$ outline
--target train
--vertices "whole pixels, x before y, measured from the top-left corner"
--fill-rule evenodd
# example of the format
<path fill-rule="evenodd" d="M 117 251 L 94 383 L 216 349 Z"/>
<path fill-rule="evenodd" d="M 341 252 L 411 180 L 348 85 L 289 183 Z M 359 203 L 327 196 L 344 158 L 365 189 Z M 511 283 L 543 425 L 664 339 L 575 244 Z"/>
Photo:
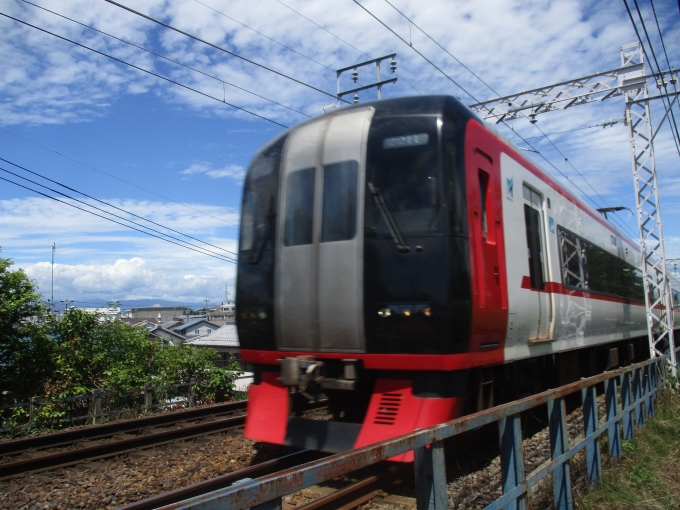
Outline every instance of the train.
<path fill-rule="evenodd" d="M 243 193 L 236 284 L 236 320 L 242 361 L 252 367 L 254 381 L 250 388 L 244 436 L 253 440 L 332 452 L 354 449 L 490 407 L 648 357 L 647 325 L 640 248 L 604 217 L 523 156 L 515 146 L 455 98 L 447 96 L 422 96 L 387 99 L 337 109 L 295 126 L 276 137 L 255 155 L 246 173 Z M 307 406 L 323 397 L 327 399 L 330 420 L 313 419 L 302 416 Z M 412 452 L 394 460 L 412 461 Z M 679 305 L 680 295 L 673 291 L 674 307 Z"/>

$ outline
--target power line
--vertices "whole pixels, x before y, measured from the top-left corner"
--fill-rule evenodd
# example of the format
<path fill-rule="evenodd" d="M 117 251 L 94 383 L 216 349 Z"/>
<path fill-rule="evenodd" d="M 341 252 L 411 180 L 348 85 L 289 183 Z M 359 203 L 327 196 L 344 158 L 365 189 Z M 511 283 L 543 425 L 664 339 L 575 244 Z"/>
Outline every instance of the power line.
<path fill-rule="evenodd" d="M 461 61 L 452 54 L 443 46 L 409 18 L 401 11 L 394 6 L 389 0 L 384 0 L 386 2 L 412 25 L 425 35 L 433 42 L 464 68 L 474 76 L 488 88 L 494 93 L 500 97 L 500 94 L 496 91 L 489 85 L 480 77 L 469 68 Z"/>
<path fill-rule="evenodd" d="M 403 42 L 408 45 L 426 61 L 457 86 L 462 90 L 476 102 L 481 102 L 426 57 L 411 44 L 406 41 L 390 27 L 362 5 L 356 0 L 352 0 L 359 6 Z M 593 199 L 578 186 L 563 172 L 538 151 L 522 136 L 509 126 L 508 127 L 518 136 L 535 152 L 559 173 L 569 181 L 577 190 L 597 207 L 599 206 Z M 491 87 L 474 73 L 465 66 L 464 67 L 469 71 L 497 95 L 501 96 Z M 574 166 L 570 164 L 582 179 L 594 190 L 593 186 L 585 178 Z M 547 140 L 562 154 L 551 140 Z M 447 51 L 455 60 L 462 64 L 461 62 Z M 606 201 L 600 196 L 600 197 L 606 205 Z M 400 11 L 397 11 L 405 17 Z M 622 225 L 623 229 L 627 227 Z"/>
<path fill-rule="evenodd" d="M 108 58 L 164 80 L 212 99 L 254 116 L 285 128 L 289 127 L 273 120 L 215 97 L 186 85 L 156 73 L 142 68 L 121 59 L 112 56 L 85 45 L 72 40 L 31 24 L 22 20 L 15 18 L 4 13 L 0 12 L 1 15 L 18 22 L 48 34 Z"/>
<path fill-rule="evenodd" d="M 653 0 L 650 0 L 650 2 L 655 20 L 660 39 L 662 44 L 663 52 L 665 56 L 668 68 L 669 69 L 671 69 L 671 67 L 666 49 L 659 23 L 658 19 L 654 5 Z M 677 87 L 675 87 L 676 89 L 677 91 Z"/>
<path fill-rule="evenodd" d="M 661 68 L 657 59 L 651 39 L 648 32 L 640 9 L 637 0 L 634 0 L 635 7 L 639 18 L 655 63 L 657 68 L 657 72 L 661 73 Z M 670 102 L 670 98 L 662 98 L 662 103 L 666 106 L 667 101 L 671 116 L 672 125 L 669 118 L 669 124 L 671 124 L 671 132 L 675 127 L 674 139 L 679 156 L 680 154 L 680 145 L 678 144 L 680 140 L 680 135 L 673 111 Z M 662 76 L 661 81 L 665 94 L 668 94 L 667 86 L 663 77 Z M 660 90 L 659 82 L 657 80 L 657 86 Z"/>
<path fill-rule="evenodd" d="M 199 0 L 193 0 L 200 4 L 218 14 L 240 25 L 277 44 L 288 50 L 293 52 L 331 71 L 335 72 L 335 70 L 316 60 L 284 44 L 247 25 L 220 11 L 206 4 Z"/>
<path fill-rule="evenodd" d="M 578 171 L 563 153 L 559 149 L 553 142 L 542 130 L 537 124 L 533 125 L 540 131 L 543 136 L 564 159 L 588 185 L 593 191 L 602 201 L 606 205 L 608 206 L 607 202 L 582 174 Z"/>
<path fill-rule="evenodd" d="M 185 204 L 174 200 L 170 198 L 140 186 L 109 173 L 103 171 L 97 168 L 80 161 L 74 158 L 61 153 L 51 148 L 47 147 L 27 138 L 12 132 L 4 128 L 0 127 L 1 130 L 11 135 L 35 145 L 62 157 L 84 166 L 109 177 L 115 179 L 149 193 L 196 212 L 213 218 L 223 222 L 229 225 L 239 227 L 238 224 L 228 221 Z"/>
<path fill-rule="evenodd" d="M 218 249 L 234 255 L 238 255 L 234 252 L 226 249 L 201 240 L 189 235 L 143 217 L 124 209 L 108 203 L 102 200 L 96 198 L 43 175 L 37 172 L 28 169 L 1 157 L 0 160 L 10 164 L 27 172 L 74 192 L 107 206 L 126 213 L 160 227 L 171 231 L 186 237 Z"/>
<path fill-rule="evenodd" d="M 295 82 L 318 92 L 337 99 L 337 95 L 328 92 L 278 71 L 233 52 L 202 39 L 189 33 L 144 14 L 122 4 L 118 3 L 113 0 L 105 0 L 105 1 L 130 12 L 188 37 L 223 52 L 243 60 L 249 63 Z M 348 101 L 340 99 L 346 103 L 352 104 Z"/>
<path fill-rule="evenodd" d="M 650 0 L 650 2 L 659 36 L 662 46 L 664 55 L 667 63 L 668 69 L 671 69 L 671 67 L 667 51 L 666 50 L 665 44 L 654 5 L 653 0 Z M 671 106 L 669 105 L 670 114 L 675 125 L 676 135 L 680 135 Z M 677 80 L 671 80 L 673 87 L 676 92 L 678 91 L 677 84 L 676 85 Z M 664 91 L 668 92 L 666 85 L 664 80 Z M 670 102 L 670 99 L 667 100 Z"/>
<path fill-rule="evenodd" d="M 635 31 L 639 43 L 645 56 L 645 60 L 649 63 L 654 72 L 652 61 L 649 57 L 646 50 L 631 11 L 627 2 L 627 0 L 623 0 L 625 6 L 631 22 Z M 677 133 L 673 132 L 673 124 L 671 124 L 671 120 L 669 117 L 668 121 L 672 131 L 675 144 L 679 155 L 680 155 L 680 146 L 678 140 Z M 642 18 L 638 7 L 638 13 L 644 29 L 644 22 Z M 650 44 L 650 50 L 654 51 L 651 45 L 651 42 L 648 37 L 649 46 Z M 666 103 L 662 97 L 662 101 L 665 107 Z M 671 109 L 671 114 L 673 113 Z M 659 70 L 660 73 L 660 67 Z M 674 121 L 674 115 L 673 118 Z M 677 125 L 676 128 L 677 131 Z"/>
<path fill-rule="evenodd" d="M 338 36 L 326 28 L 307 17 L 298 11 L 294 9 L 280 0 L 274 0 L 293 12 L 311 23 L 329 34 L 368 58 L 373 60 L 372 56 L 364 52 L 358 48 L 347 41 Z M 399 73 L 395 73 L 400 79 L 408 85 L 419 94 L 423 93 L 401 75 Z"/>
<path fill-rule="evenodd" d="M 203 250 L 198 252 L 204 254 L 218 257 L 222 260 L 236 263 L 235 260 L 232 259 L 208 249 L 183 240 L 170 235 L 140 224 L 116 214 L 105 210 L 82 201 L 69 195 L 53 189 L 47 186 L 38 183 L 32 180 L 0 167 L 0 170 L 26 181 L 58 194 L 69 199 L 105 213 L 122 220 L 167 237 L 188 245 L 173 243 L 191 249 L 190 246 Z M 120 224 L 150 235 L 154 235 L 148 232 L 120 223 Z M 167 239 L 159 237 L 161 239 L 168 240 L 168 242 L 172 242 Z"/>
<path fill-rule="evenodd" d="M 438 71 L 449 80 L 462 90 L 476 102 L 481 102 L 476 98 L 461 85 L 458 83 L 446 73 L 426 57 L 411 44 L 404 39 L 391 28 L 366 8 L 357 0 L 353 0 L 356 4 L 398 38 L 412 49 Z"/>
<path fill-rule="evenodd" d="M 532 137 L 527 137 L 523 140 L 529 140 L 536 139 L 568 133 L 598 127 L 605 127 L 611 124 L 599 124 L 587 126 L 558 132 L 550 133 Z M 515 143 L 518 141 L 512 141 Z"/>
<path fill-rule="evenodd" d="M 21 0 L 24 2 L 38 8 L 48 12 L 94 31 L 154 55 L 178 65 L 211 78 L 220 82 L 248 93 L 277 105 L 295 112 L 309 118 L 310 116 L 300 111 L 244 88 L 188 65 L 146 48 L 93 27 L 51 10 L 26 0 Z"/>
<path fill-rule="evenodd" d="M 208 256 L 218 259 L 218 260 L 236 263 L 236 261 L 213 255 L 212 254 L 197 250 L 188 246 L 180 244 L 170 240 L 136 228 L 132 226 L 117 221 L 111 218 L 106 217 L 89 210 L 79 207 L 75 205 L 26 186 L 0 176 L 0 179 L 50 199 L 99 217 L 104 219 L 131 229 L 176 245 L 202 254 Z"/>

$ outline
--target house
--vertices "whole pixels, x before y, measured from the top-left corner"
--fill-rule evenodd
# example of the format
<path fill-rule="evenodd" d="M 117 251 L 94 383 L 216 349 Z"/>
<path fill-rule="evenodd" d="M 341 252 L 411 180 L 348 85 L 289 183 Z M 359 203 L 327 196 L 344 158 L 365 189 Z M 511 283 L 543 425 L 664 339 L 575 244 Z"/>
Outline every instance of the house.
<path fill-rule="evenodd" d="M 96 315 L 99 322 L 110 322 L 121 318 L 121 307 L 98 307 L 92 308 L 84 307 L 79 309 L 87 313 L 90 313 Z M 74 309 L 77 307 L 72 307 L 70 308 Z"/>
<path fill-rule="evenodd" d="M 185 337 L 166 328 L 161 325 L 157 325 L 154 329 L 150 331 L 150 337 L 159 339 L 165 344 L 171 343 L 176 346 L 181 346 L 186 339 Z"/>
<path fill-rule="evenodd" d="M 171 320 L 176 316 L 186 313 L 187 307 L 165 306 L 167 307 L 159 306 L 152 306 L 150 307 L 136 307 L 128 311 L 128 315 L 134 319 L 142 320 L 145 319 L 159 319 L 162 321 L 167 321 Z"/>
<path fill-rule="evenodd" d="M 225 324 L 231 324 L 235 323 L 235 303 L 226 302 L 214 308 L 209 308 L 207 314 L 207 319 L 221 326 Z"/>
<path fill-rule="evenodd" d="M 216 364 L 222 367 L 233 353 L 238 359 L 239 345 L 237 330 L 235 324 L 226 324 L 207 335 L 197 338 L 185 341 L 185 345 L 189 345 L 197 347 L 208 348 L 213 348 L 221 355 L 221 359 Z"/>
<path fill-rule="evenodd" d="M 207 335 L 217 330 L 219 326 L 205 319 L 194 319 L 170 328 L 170 330 L 187 338 L 192 338 Z"/>

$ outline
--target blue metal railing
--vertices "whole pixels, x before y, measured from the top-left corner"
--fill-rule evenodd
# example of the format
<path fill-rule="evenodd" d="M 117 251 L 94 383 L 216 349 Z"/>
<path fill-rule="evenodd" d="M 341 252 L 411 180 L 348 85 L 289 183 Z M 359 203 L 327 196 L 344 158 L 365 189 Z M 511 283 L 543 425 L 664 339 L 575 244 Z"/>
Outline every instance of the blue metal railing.
<path fill-rule="evenodd" d="M 241 483 L 165 507 L 169 509 L 223 509 L 238 510 L 252 508 L 260 510 L 281 509 L 283 496 L 326 481 L 412 450 L 415 454 L 416 501 L 418 509 L 439 510 L 447 508 L 445 458 L 442 440 L 498 421 L 501 450 L 501 478 L 503 494 L 485 510 L 510 509 L 525 510 L 527 491 L 549 475 L 553 478 L 555 509 L 573 509 L 569 462 L 578 452 L 585 449 L 588 476 L 593 487 L 601 472 L 599 439 L 606 431 L 609 441 L 609 454 L 613 457 L 621 456 L 621 439 L 632 439 L 635 428 L 643 426 L 646 418 L 654 413 L 656 396 L 668 376 L 666 358 L 656 358 L 621 369 L 599 375 L 484 411 L 358 449 L 329 457 L 255 480 L 245 480 Z M 548 410 L 551 459 L 525 475 L 520 412 L 545 404 Z M 582 396 L 584 429 L 583 437 L 570 447 L 567 432 L 565 396 L 580 391 Z M 605 385 L 605 422 L 600 425 L 595 384 Z"/>

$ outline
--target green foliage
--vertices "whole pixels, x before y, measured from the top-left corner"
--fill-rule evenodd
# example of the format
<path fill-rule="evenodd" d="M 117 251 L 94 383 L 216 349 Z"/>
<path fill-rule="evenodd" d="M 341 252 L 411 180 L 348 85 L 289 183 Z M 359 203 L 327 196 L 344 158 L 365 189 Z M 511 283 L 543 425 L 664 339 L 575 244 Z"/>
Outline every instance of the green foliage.
<path fill-rule="evenodd" d="M 54 402 L 68 396 L 90 393 L 94 390 L 124 393 L 150 384 L 154 387 L 187 383 L 193 379 L 200 383 L 195 394 L 205 401 L 231 398 L 235 379 L 240 373 L 240 366 L 233 356 L 226 368 L 215 367 L 214 362 L 220 356 L 215 350 L 187 346 L 179 347 L 150 338 L 147 329 L 129 326 L 121 321 L 100 322 L 95 315 L 76 309 L 68 310 L 60 320 L 48 313 L 40 303 L 35 284 L 21 270 L 11 271 L 12 260 L 0 258 L 0 404 L 24 403 L 35 396 L 46 397 L 42 404 L 34 409 L 34 425 L 40 428 L 53 427 L 66 413 L 69 405 Z M 27 423 L 26 408 L 16 408 L 3 410 L 0 425 L 11 432 Z M 173 390 L 153 392 L 158 399 L 171 398 Z"/>
<path fill-rule="evenodd" d="M 36 286 L 22 270 L 12 271 L 13 262 L 7 258 L 0 258 L 0 404 L 19 400 L 25 400 L 31 396 L 42 392 L 42 387 L 49 379 L 53 370 L 52 355 L 53 343 L 42 326 L 41 322 L 47 310 L 39 303 L 40 296 L 36 291 Z"/>
<path fill-rule="evenodd" d="M 622 453 L 624 454 L 628 454 L 634 452 L 635 448 L 635 445 L 633 441 L 623 439 L 621 445 Z"/>
<path fill-rule="evenodd" d="M 644 427 L 636 430 L 635 439 L 622 441 L 623 457 L 616 461 L 603 454 L 603 474 L 596 489 L 574 499 L 575 509 L 592 510 L 610 510 L 677 509 L 680 501 L 680 425 L 680 396 L 671 390 L 667 390 L 657 398 L 655 415 L 647 420 Z M 574 486 L 588 486 L 588 481 L 585 475 L 581 481 L 571 481 Z"/>

